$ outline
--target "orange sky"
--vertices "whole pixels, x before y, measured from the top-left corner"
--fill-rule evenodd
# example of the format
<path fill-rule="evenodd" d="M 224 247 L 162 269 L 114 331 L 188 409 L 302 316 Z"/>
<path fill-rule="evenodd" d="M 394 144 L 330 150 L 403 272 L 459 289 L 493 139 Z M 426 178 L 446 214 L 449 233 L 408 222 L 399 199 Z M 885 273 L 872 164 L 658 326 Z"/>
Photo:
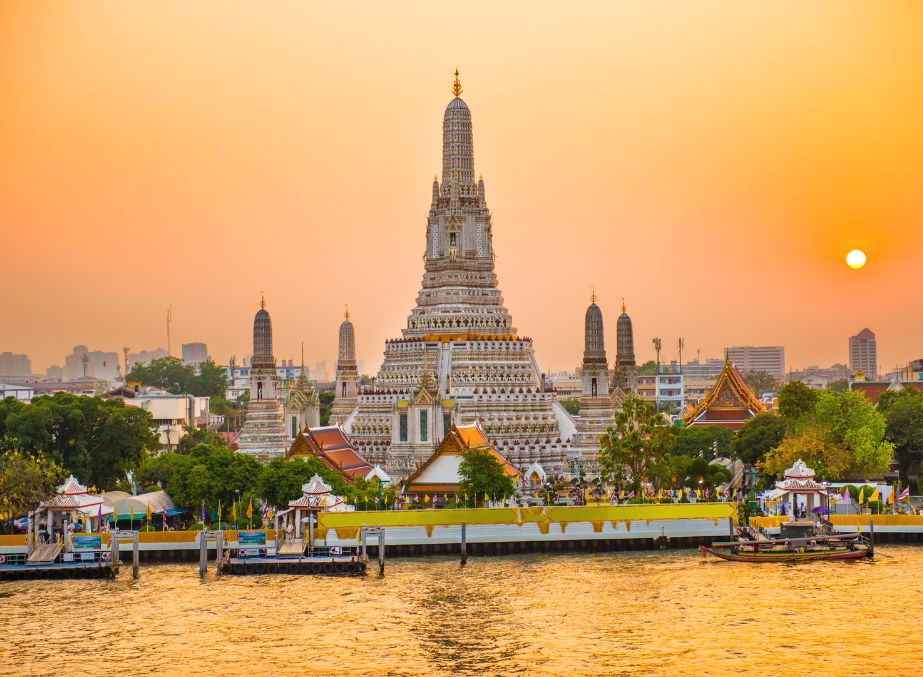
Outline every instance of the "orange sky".
<path fill-rule="evenodd" d="M 432 177 L 440 167 L 442 114 L 457 65 L 474 121 L 476 170 L 485 176 L 502 291 L 520 334 L 534 337 L 543 369 L 571 368 L 581 358 L 583 314 L 594 284 L 604 313 L 611 360 L 620 296 L 628 301 L 640 360 L 653 357 L 650 337 L 686 338 L 686 355 L 716 356 L 729 344 L 785 344 L 790 367 L 846 361 L 847 337 L 867 325 L 878 334 L 880 361 L 886 368 L 923 355 L 919 273 L 923 240 L 923 2 L 734 2 L 468 3 L 140 2 L 4 2 L 0 7 L 0 214 L 5 285 L 0 351 L 27 352 L 40 371 L 82 342 L 94 349 L 151 348 L 165 344 L 164 309 L 173 303 L 174 353 L 182 341 L 204 340 L 217 360 L 248 353 L 252 318 L 264 288 L 273 318 L 277 358 L 297 357 L 303 339 L 308 363 L 335 358 L 337 326 L 348 302 L 367 371 L 379 365 L 385 338 L 398 336 L 419 288 Z M 842 259 L 854 246 L 867 250 L 870 264 L 860 272 L 849 271 Z"/>

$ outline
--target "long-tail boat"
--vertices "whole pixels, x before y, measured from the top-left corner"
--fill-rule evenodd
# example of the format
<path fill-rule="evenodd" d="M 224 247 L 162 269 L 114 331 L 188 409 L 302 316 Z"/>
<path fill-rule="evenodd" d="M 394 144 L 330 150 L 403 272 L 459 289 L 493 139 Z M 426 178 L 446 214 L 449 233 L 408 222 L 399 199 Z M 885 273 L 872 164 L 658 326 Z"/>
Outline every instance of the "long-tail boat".
<path fill-rule="evenodd" d="M 874 557 L 874 532 L 870 530 L 870 537 L 867 538 L 858 533 L 852 534 L 821 536 L 804 536 L 796 538 L 771 539 L 765 538 L 742 538 L 732 541 L 714 543 L 710 546 L 701 546 L 700 551 L 703 556 L 711 555 L 727 561 L 756 563 L 775 562 L 826 561 L 848 561 Z"/>

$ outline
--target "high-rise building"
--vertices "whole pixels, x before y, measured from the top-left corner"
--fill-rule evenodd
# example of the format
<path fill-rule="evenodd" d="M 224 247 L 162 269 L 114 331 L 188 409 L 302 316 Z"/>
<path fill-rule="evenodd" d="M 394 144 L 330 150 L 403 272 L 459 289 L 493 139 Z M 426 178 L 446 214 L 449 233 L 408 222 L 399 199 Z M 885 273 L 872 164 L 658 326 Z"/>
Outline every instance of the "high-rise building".
<path fill-rule="evenodd" d="M 764 372 L 780 380 L 785 376 L 785 354 L 783 346 L 733 346 L 725 348 L 725 359 L 735 365 L 741 373 L 755 371 Z"/>
<path fill-rule="evenodd" d="M 867 379 L 872 380 L 877 379 L 878 373 L 877 343 L 875 335 L 870 329 L 865 328 L 856 335 L 849 338 L 849 358 L 850 370 L 854 376 L 860 369 Z"/>
<path fill-rule="evenodd" d="M 115 352 L 89 351 L 86 346 L 80 345 L 74 347 L 73 352 L 65 357 L 64 380 L 70 381 L 89 380 L 100 380 L 111 381 L 117 379 L 120 374 L 119 354 Z"/>
<path fill-rule="evenodd" d="M 266 308 L 265 299 L 261 299 L 261 306 L 255 315 L 253 327 L 253 351 L 249 381 L 249 397 L 246 418 L 237 442 L 239 451 L 254 456 L 260 460 L 269 460 L 276 457 L 284 456 L 288 448 L 289 437 L 285 431 L 283 409 L 278 399 L 278 378 L 272 344 L 272 325 L 271 318 Z"/>
<path fill-rule="evenodd" d="M 129 371 L 137 364 L 149 364 L 156 360 L 169 357 L 169 353 L 163 347 L 159 347 L 152 350 L 140 350 L 136 352 L 129 352 L 126 357 Z"/>
<path fill-rule="evenodd" d="M 373 387 L 359 393 L 356 410 L 348 417 L 346 425 L 353 442 L 369 462 L 382 465 L 393 479 L 407 476 L 432 453 L 453 422 L 464 424 L 479 422 L 496 450 L 512 463 L 524 467 L 537 460 L 547 472 L 563 472 L 574 422 L 550 392 L 546 392 L 530 339 L 518 335 L 501 296 L 494 267 L 493 228 L 483 179 L 475 178 L 471 111 L 460 97 L 461 85 L 456 75 L 452 98 L 444 112 L 442 178 L 434 180 L 426 230 L 423 283 L 401 337 L 386 342 L 383 362 Z"/>
<path fill-rule="evenodd" d="M 10 352 L 0 353 L 0 378 L 7 379 L 14 378 L 24 378 L 29 377 L 32 373 L 31 361 L 27 355 L 23 354 L 14 354 Z"/>
<path fill-rule="evenodd" d="M 185 343 L 181 346 L 182 353 L 182 360 L 184 364 L 196 366 L 199 364 L 208 360 L 207 344 L 199 342 Z"/>

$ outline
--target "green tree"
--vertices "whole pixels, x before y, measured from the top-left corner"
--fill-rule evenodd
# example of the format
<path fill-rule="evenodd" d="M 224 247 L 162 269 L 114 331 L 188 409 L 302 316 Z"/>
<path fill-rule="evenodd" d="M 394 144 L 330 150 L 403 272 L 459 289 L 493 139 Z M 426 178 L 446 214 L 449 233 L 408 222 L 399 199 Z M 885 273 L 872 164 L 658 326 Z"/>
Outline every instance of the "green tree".
<path fill-rule="evenodd" d="M 575 398 L 568 398 L 559 400 L 560 403 L 564 408 L 570 415 L 575 416 L 579 414 L 580 408 L 580 403 L 579 399 Z"/>
<path fill-rule="evenodd" d="M 485 494 L 494 497 L 507 497 L 512 495 L 514 491 L 514 481 L 505 471 L 504 465 L 495 456 L 485 449 L 470 449 L 464 453 L 459 468 L 460 485 L 463 491 L 470 496 L 481 496 Z"/>
<path fill-rule="evenodd" d="M 215 508 L 219 501 L 227 509 L 237 498 L 237 490 L 243 495 L 254 494 L 261 469 L 260 463 L 250 455 L 237 453 L 226 447 L 216 447 L 200 443 L 187 454 L 165 453 L 145 464 L 142 468 L 143 481 L 157 483 L 169 494 L 178 505 L 191 509 L 196 516 L 203 500 L 209 510 Z"/>
<path fill-rule="evenodd" d="M 652 404 L 634 396 L 628 396 L 623 403 L 622 410 L 615 414 L 614 425 L 602 436 L 599 456 L 601 468 L 604 474 L 618 483 L 628 479 L 636 490 L 647 476 L 648 468 L 668 450 L 672 443 L 672 431 L 663 417 L 656 412 Z"/>
<path fill-rule="evenodd" d="M 765 393 L 770 392 L 779 392 L 780 383 L 778 379 L 765 371 L 751 370 L 742 374 L 743 379 L 751 389 L 755 392 L 757 396 L 761 396 Z"/>
<path fill-rule="evenodd" d="M 297 457 L 292 459 L 281 458 L 273 459 L 261 468 L 255 486 L 256 493 L 277 508 L 283 508 L 291 501 L 302 495 L 301 487 L 315 475 L 321 476 L 324 481 L 331 486 L 335 494 L 342 494 L 345 488 L 345 483 L 341 474 L 331 469 L 320 460 L 312 457 L 304 458 Z"/>
<path fill-rule="evenodd" d="M 837 392 L 841 392 L 846 390 L 849 388 L 849 384 L 848 380 L 844 378 L 845 379 L 839 379 L 832 381 L 827 384 L 826 389 L 832 391 Z"/>
<path fill-rule="evenodd" d="M 815 408 L 815 419 L 818 428 L 822 433 L 829 446 L 846 450 L 851 456 L 850 473 L 869 476 L 881 474 L 887 471 L 894 453 L 894 445 L 884 440 L 886 424 L 884 415 L 875 409 L 862 392 L 850 390 L 836 392 L 823 390 L 819 392 Z"/>
<path fill-rule="evenodd" d="M 738 432 L 731 445 L 732 455 L 749 464 L 755 464 L 759 461 L 772 449 L 780 445 L 786 435 L 786 423 L 781 417 L 770 413 L 759 414 L 748 420 Z"/>
<path fill-rule="evenodd" d="M 655 375 L 657 368 L 657 363 L 653 360 L 649 360 L 638 367 L 637 373 L 640 375 Z"/>
<path fill-rule="evenodd" d="M 40 454 L 33 454 L 17 449 L 0 452 L 0 513 L 5 517 L 13 518 L 27 513 L 37 507 L 40 502 L 49 498 L 54 494 L 56 485 L 64 479 L 64 471 L 60 466 Z"/>
<path fill-rule="evenodd" d="M 889 391 L 882 394 L 877 403 L 877 410 L 884 415 L 886 422 L 886 437 L 894 446 L 901 478 L 906 480 L 913 464 L 923 461 L 923 391 L 910 387 L 897 392 Z"/>
<path fill-rule="evenodd" d="M 184 426 L 185 434 L 179 441 L 177 448 L 177 452 L 183 454 L 189 453 L 191 449 L 200 444 L 206 444 L 215 447 L 229 447 L 228 443 L 222 436 L 215 432 L 193 426 Z"/>
<path fill-rule="evenodd" d="M 202 397 L 206 396 L 214 398 L 224 398 L 227 388 L 227 374 L 225 369 L 217 365 L 210 359 L 199 364 L 190 386 L 189 394 Z"/>
<path fill-rule="evenodd" d="M 191 394 L 191 385 L 195 378 L 195 369 L 190 365 L 186 365 L 178 358 L 169 356 L 156 359 L 148 363 L 136 363 L 126 376 L 126 383 L 139 382 L 146 386 L 151 386 L 162 389 L 174 394 Z"/>
<path fill-rule="evenodd" d="M 817 398 L 817 392 L 799 381 L 791 381 L 782 388 L 779 393 L 779 412 L 791 431 L 804 426 L 813 417 Z"/>
<path fill-rule="evenodd" d="M 331 391 L 322 391 L 318 393 L 319 403 L 319 414 L 320 424 L 323 426 L 329 425 L 332 405 L 335 398 L 335 392 Z"/>
<path fill-rule="evenodd" d="M 734 432 L 719 426 L 704 426 L 698 425 L 681 428 L 676 434 L 670 453 L 680 455 L 694 455 L 703 454 L 706 458 L 710 457 L 716 452 L 719 457 L 730 457 Z"/>
<path fill-rule="evenodd" d="M 842 447 L 830 443 L 821 431 L 810 429 L 799 434 L 785 438 L 780 444 L 766 455 L 760 465 L 763 471 L 770 475 L 779 477 L 798 460 L 802 460 L 815 471 L 817 477 L 832 480 L 841 479 L 852 465 L 852 458 L 849 452 Z"/>
<path fill-rule="evenodd" d="M 58 393 L 53 396 L 35 397 L 30 404 L 20 403 L 14 406 L 5 401 L 0 418 L 0 446 L 7 448 L 18 448 L 31 453 L 42 452 L 83 483 L 105 488 L 125 479 L 127 471 L 139 467 L 144 450 L 157 448 L 158 440 L 151 414 L 142 408 L 126 406 L 121 399 L 104 400 L 97 397 L 76 396 L 66 393 Z"/>

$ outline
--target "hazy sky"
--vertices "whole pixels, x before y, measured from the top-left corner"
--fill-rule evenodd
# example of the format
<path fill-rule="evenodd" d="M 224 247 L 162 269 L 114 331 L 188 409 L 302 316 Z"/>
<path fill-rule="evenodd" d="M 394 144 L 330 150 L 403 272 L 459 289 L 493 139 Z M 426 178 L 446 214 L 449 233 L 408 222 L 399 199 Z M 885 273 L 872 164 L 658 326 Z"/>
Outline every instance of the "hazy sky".
<path fill-rule="evenodd" d="M 274 321 L 276 357 L 297 357 L 303 339 L 308 363 L 335 359 L 338 323 L 348 302 L 367 369 L 378 367 L 386 338 L 399 336 L 419 288 L 432 177 L 440 167 L 442 115 L 457 65 L 473 116 L 476 171 L 485 177 L 501 288 L 520 334 L 535 338 L 539 362 L 545 370 L 573 367 L 581 360 L 584 312 L 594 284 L 604 314 L 611 360 L 620 297 L 627 299 L 640 360 L 652 358 L 651 337 L 686 338 L 686 357 L 719 355 L 725 344 L 783 344 L 791 367 L 847 361 L 847 337 L 867 326 L 877 333 L 884 368 L 923 356 L 920 269 L 923 253 L 923 2 L 866 1 L 513 3 L 105 2 L 26 2 L 0 4 L 0 230 L 5 284 L 0 349 L 30 354 L 36 371 L 59 362 L 75 343 L 111 350 L 165 346 L 165 309 L 173 303 L 173 352 L 183 341 L 204 340 L 217 360 L 248 354 L 252 319 L 263 289 Z M 851 272 L 843 258 L 855 246 L 869 253 L 866 269 Z"/>

